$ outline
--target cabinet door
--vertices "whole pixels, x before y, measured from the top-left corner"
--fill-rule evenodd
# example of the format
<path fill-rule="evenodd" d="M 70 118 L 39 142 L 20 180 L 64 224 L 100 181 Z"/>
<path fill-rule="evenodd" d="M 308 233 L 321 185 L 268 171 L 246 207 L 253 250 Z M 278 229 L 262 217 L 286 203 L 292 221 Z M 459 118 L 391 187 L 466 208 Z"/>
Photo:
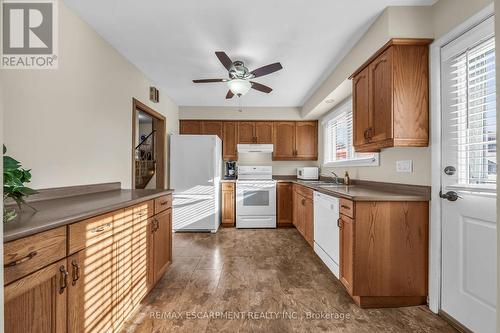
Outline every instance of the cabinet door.
<path fill-rule="evenodd" d="M 297 204 L 296 213 L 295 226 L 299 232 L 304 238 L 305 235 L 305 216 L 306 200 L 308 200 L 296 192 L 295 194 L 295 203 Z"/>
<path fill-rule="evenodd" d="M 277 208 L 278 222 L 278 226 L 292 226 L 292 217 L 293 209 L 292 198 L 293 194 L 292 187 L 292 183 L 277 183 Z"/>
<path fill-rule="evenodd" d="M 112 331 L 113 327 L 113 308 L 114 300 L 113 279 L 114 275 L 113 268 L 113 238 L 109 237 L 96 244 L 86 248 L 67 258 L 70 271 L 68 293 L 68 332 L 103 332 Z"/>
<path fill-rule="evenodd" d="M 392 96 L 392 48 L 389 48 L 378 57 L 369 65 L 370 95 L 370 100 L 369 104 L 370 110 L 370 128 L 368 133 L 369 141 L 374 143 L 393 138 Z"/>
<path fill-rule="evenodd" d="M 237 132 L 238 134 L 237 128 L 238 122 L 224 122 L 223 125 L 223 160 L 237 160 Z"/>
<path fill-rule="evenodd" d="M 66 260 L 64 259 L 37 271 L 4 287 L 4 331 L 11 333 L 46 332 L 62 333 L 67 331 L 66 323 L 67 313 L 67 288 L 63 287 L 70 281 L 63 278 L 67 271 Z"/>
<path fill-rule="evenodd" d="M 136 215 L 134 218 L 132 236 L 131 254 L 132 258 L 131 267 L 131 296 L 133 307 L 137 306 L 146 295 L 148 291 L 153 285 L 152 272 L 153 268 L 152 251 L 152 231 L 150 227 L 152 223 L 152 218 L 150 218 L 146 215 Z M 149 276 L 148 272 L 152 274 Z"/>
<path fill-rule="evenodd" d="M 354 249 L 354 220 L 351 219 L 343 215 L 340 215 L 340 279 L 351 295 L 353 290 L 353 277 Z"/>
<path fill-rule="evenodd" d="M 272 144 L 273 142 L 273 123 L 271 122 L 256 122 L 255 125 L 255 131 L 256 143 L 263 144 Z"/>
<path fill-rule="evenodd" d="M 296 122 L 295 129 L 295 158 L 302 160 L 317 160 L 318 156 L 318 125 L 317 121 L 302 121 Z"/>
<path fill-rule="evenodd" d="M 126 319 L 131 315 L 133 308 L 131 293 L 132 287 L 132 265 L 133 261 L 132 256 L 132 240 L 133 228 L 134 210 L 135 206 L 131 206 L 121 211 L 121 213 L 115 214 L 114 220 L 113 241 L 113 281 L 112 285 L 113 299 L 112 309 L 113 323 L 113 328 L 116 332 Z"/>
<path fill-rule="evenodd" d="M 222 225 L 226 227 L 233 227 L 235 224 L 235 194 L 234 183 L 222 183 Z"/>
<path fill-rule="evenodd" d="M 295 122 L 291 121 L 286 122 L 274 122 L 274 127 L 273 131 L 274 139 L 274 143 L 273 160 L 287 160 L 294 159 L 295 155 Z"/>
<path fill-rule="evenodd" d="M 368 67 L 353 78 L 352 86 L 353 96 L 353 143 L 355 147 L 362 146 L 367 140 L 367 133 L 369 126 L 369 69 Z"/>
<path fill-rule="evenodd" d="M 171 261 L 171 229 L 171 209 L 167 209 L 167 210 L 153 217 L 153 221 L 156 221 L 155 224 L 153 236 L 153 245 L 154 251 L 153 255 L 154 275 L 154 283 L 158 282 L 165 272 Z"/>
<path fill-rule="evenodd" d="M 314 232 L 313 211 L 313 200 L 309 199 L 305 199 L 303 216 L 304 214 L 304 237 L 308 243 L 312 246 L 314 246 Z"/>
<path fill-rule="evenodd" d="M 180 134 L 202 134 L 202 122 L 198 120 L 180 120 Z"/>
<path fill-rule="evenodd" d="M 238 143 L 241 144 L 245 144 L 254 143 L 256 142 L 255 133 L 255 123 L 253 122 L 238 122 Z"/>
<path fill-rule="evenodd" d="M 223 137 L 223 125 L 221 121 L 203 121 L 202 124 L 202 134 L 209 135 L 217 135 L 222 141 Z"/>

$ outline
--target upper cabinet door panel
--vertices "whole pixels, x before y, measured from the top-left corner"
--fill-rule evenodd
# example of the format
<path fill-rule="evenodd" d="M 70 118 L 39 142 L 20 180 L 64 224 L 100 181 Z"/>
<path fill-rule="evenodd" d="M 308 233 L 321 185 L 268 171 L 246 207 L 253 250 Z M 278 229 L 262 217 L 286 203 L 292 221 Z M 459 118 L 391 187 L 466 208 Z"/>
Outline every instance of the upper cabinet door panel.
<path fill-rule="evenodd" d="M 295 132 L 295 157 L 298 159 L 305 159 L 316 160 L 318 155 L 318 125 L 317 121 L 302 121 L 296 123 Z"/>
<path fill-rule="evenodd" d="M 271 122 L 256 122 L 255 125 L 255 131 L 256 143 L 263 144 L 272 144 L 273 142 L 273 123 Z"/>
<path fill-rule="evenodd" d="M 291 121 L 285 121 L 281 122 L 274 122 L 274 144 L 273 159 L 293 159 L 295 156 L 295 122 Z"/>
<path fill-rule="evenodd" d="M 366 136 L 369 125 L 369 68 L 366 68 L 354 77 L 352 82 L 353 102 L 353 140 L 354 146 L 359 146 L 364 144 L 367 140 Z"/>
<path fill-rule="evenodd" d="M 223 160 L 237 160 L 237 122 L 224 122 L 223 125 Z"/>
<path fill-rule="evenodd" d="M 255 123 L 253 122 L 238 122 L 238 143 L 241 144 L 248 144 L 255 143 L 256 139 L 255 138 Z"/>
<path fill-rule="evenodd" d="M 222 141 L 223 137 L 223 125 L 221 121 L 203 121 L 202 124 L 202 134 L 209 135 L 217 135 Z"/>
<path fill-rule="evenodd" d="M 370 128 L 368 134 L 369 142 L 377 142 L 393 138 L 392 127 L 393 124 L 392 109 L 392 48 L 389 48 L 374 60 L 369 66 L 370 76 L 369 75 L 371 92 L 370 107 Z"/>
<path fill-rule="evenodd" d="M 180 134 L 196 134 L 194 135 L 202 134 L 202 122 L 197 120 L 181 120 L 180 123 Z"/>

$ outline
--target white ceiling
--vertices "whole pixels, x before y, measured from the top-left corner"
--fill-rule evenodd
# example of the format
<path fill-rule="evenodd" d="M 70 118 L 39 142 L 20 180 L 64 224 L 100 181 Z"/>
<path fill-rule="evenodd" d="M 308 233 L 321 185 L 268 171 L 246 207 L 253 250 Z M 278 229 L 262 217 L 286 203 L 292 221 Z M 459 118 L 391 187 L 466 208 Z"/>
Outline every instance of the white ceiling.
<path fill-rule="evenodd" d="M 120 52 L 165 90 L 166 94 L 180 106 L 238 106 L 237 98 L 226 102 L 227 87 L 224 83 L 202 84 L 193 84 L 191 80 L 202 78 L 224 78 L 228 73 L 215 56 L 214 51 L 225 51 L 232 60 L 243 60 L 250 70 L 278 61 L 284 66 L 283 70 L 254 80 L 274 88 L 270 95 L 252 90 L 240 100 L 243 106 L 301 106 L 314 90 L 332 70 L 332 66 L 347 53 L 387 5 L 431 5 L 435 0 L 264 0 L 251 1 L 231 0 L 181 0 L 177 1 L 143 0 L 67 0 L 64 1 Z"/>

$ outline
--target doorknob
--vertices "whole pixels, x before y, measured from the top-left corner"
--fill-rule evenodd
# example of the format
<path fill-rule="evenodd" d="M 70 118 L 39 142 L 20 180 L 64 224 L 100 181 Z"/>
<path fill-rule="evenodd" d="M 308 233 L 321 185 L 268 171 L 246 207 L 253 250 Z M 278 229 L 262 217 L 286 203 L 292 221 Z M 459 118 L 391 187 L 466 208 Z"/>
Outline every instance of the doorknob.
<path fill-rule="evenodd" d="M 456 172 L 456 168 L 452 166 L 446 166 L 444 170 L 444 173 L 447 175 L 452 175 Z"/>
<path fill-rule="evenodd" d="M 440 198 L 446 199 L 449 201 L 455 201 L 459 198 L 462 198 L 454 191 L 449 191 L 443 194 L 441 190 L 439 193 Z"/>

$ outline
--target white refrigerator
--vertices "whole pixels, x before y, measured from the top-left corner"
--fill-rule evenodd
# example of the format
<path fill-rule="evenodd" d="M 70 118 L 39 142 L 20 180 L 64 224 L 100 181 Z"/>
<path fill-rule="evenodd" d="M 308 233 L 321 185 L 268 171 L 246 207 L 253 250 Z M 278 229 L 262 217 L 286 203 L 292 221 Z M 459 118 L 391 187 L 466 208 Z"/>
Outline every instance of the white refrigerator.
<path fill-rule="evenodd" d="M 222 151 L 222 143 L 218 136 L 214 135 L 170 135 L 170 187 L 174 189 L 173 200 L 173 220 L 172 224 L 174 232 L 184 231 L 199 232 L 216 232 L 220 224 L 221 195 L 220 182 L 223 170 Z"/>

